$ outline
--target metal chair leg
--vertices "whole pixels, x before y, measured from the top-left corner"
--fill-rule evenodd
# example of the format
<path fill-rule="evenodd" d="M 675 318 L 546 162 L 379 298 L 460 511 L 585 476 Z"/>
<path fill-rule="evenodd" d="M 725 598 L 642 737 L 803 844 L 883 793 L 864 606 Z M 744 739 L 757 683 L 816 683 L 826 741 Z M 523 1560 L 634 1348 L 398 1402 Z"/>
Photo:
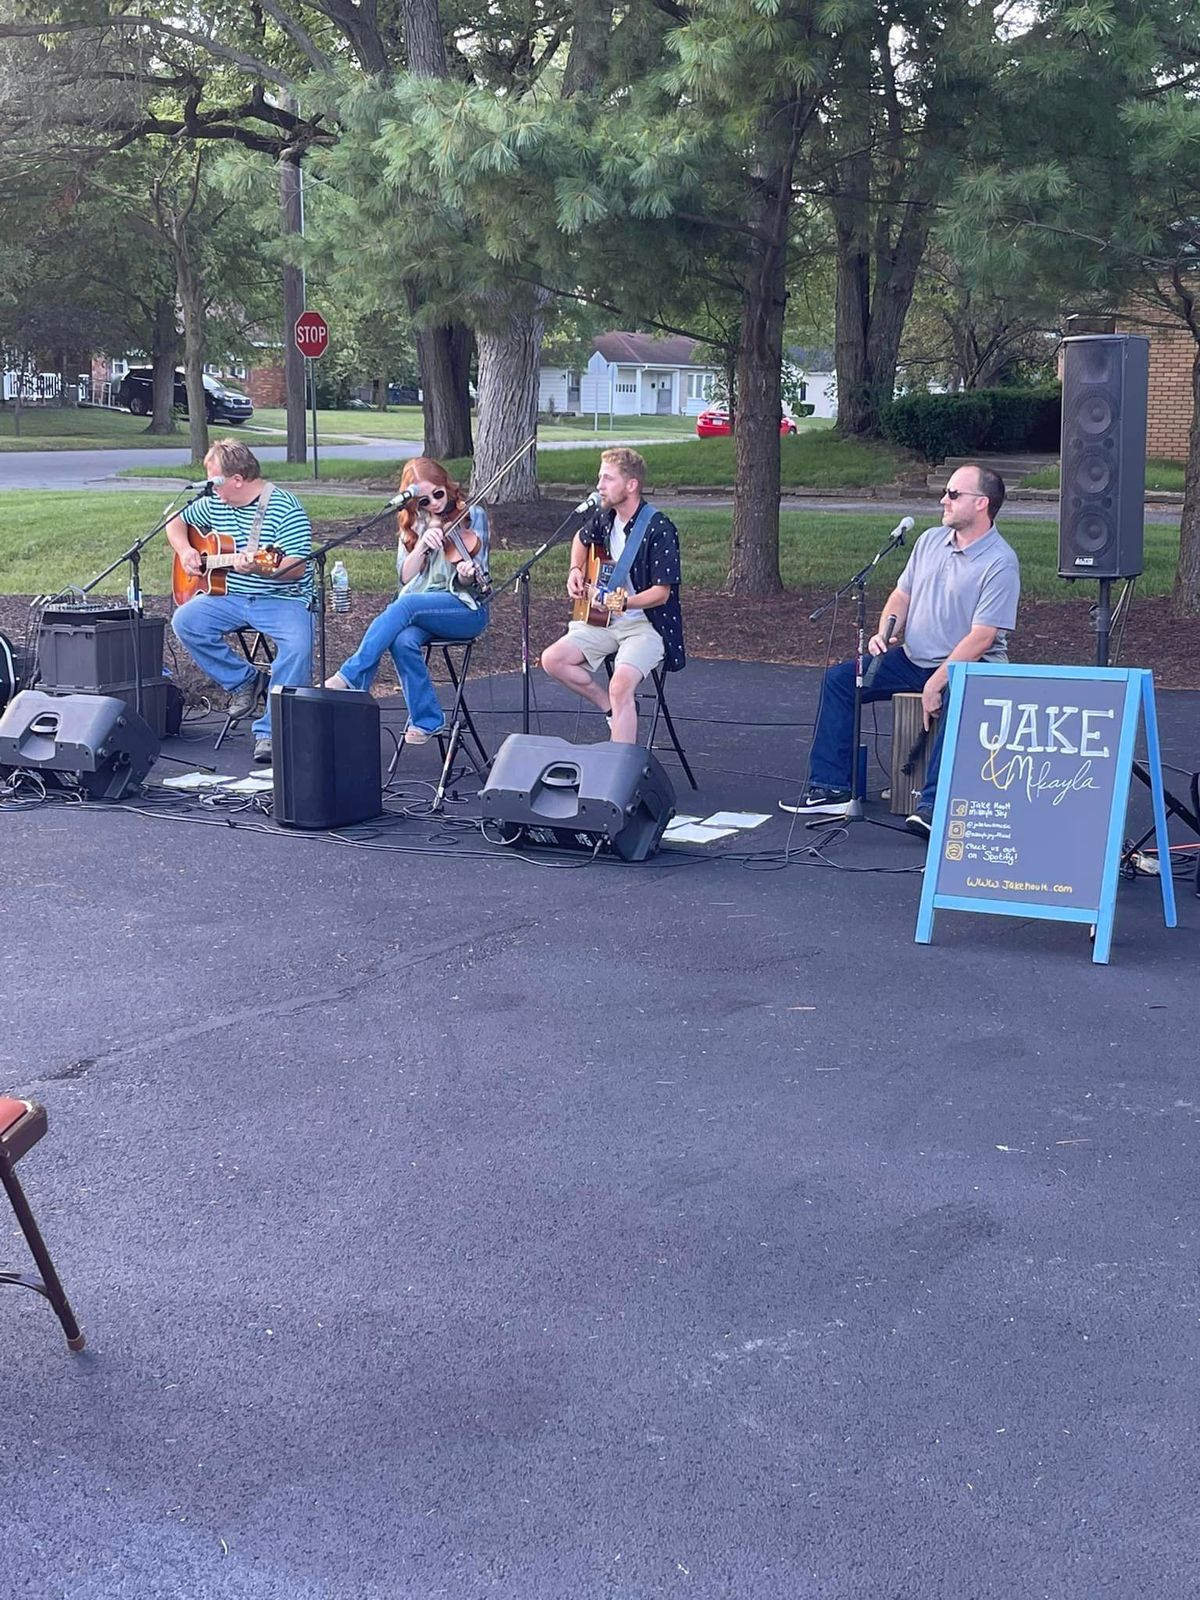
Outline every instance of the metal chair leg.
<path fill-rule="evenodd" d="M 660 713 L 665 721 L 672 746 L 693 790 L 697 789 L 698 785 L 688 761 L 675 727 L 666 698 L 664 673 L 661 667 L 654 670 L 652 676 L 656 692 L 656 696 L 647 748 L 653 748 Z"/>
<path fill-rule="evenodd" d="M 0 1272 L 0 1282 L 14 1284 L 33 1290 L 49 1301 L 60 1321 L 69 1349 L 79 1351 L 85 1347 L 85 1337 L 74 1314 L 22 1188 L 7 1160 L 0 1160 L 0 1178 L 40 1274 L 40 1279 L 13 1272 Z"/>

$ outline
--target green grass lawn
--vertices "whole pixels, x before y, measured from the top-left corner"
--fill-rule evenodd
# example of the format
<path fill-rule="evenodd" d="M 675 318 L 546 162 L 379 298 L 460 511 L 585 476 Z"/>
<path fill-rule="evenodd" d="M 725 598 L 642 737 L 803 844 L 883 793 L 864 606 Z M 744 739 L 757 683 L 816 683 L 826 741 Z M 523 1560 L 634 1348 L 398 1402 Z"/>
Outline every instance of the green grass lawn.
<path fill-rule="evenodd" d="M 914 474 L 911 458 L 887 446 L 840 439 L 824 428 L 781 440 L 783 488 L 848 489 L 891 483 Z M 734 439 L 720 438 L 711 440 L 647 445 L 641 451 L 649 468 L 651 494 L 680 485 L 730 489 L 735 475 Z M 540 482 L 578 486 L 594 484 L 599 458 L 597 448 L 582 447 L 541 453 L 538 462 Z M 322 456 L 319 464 L 322 481 L 398 482 L 402 460 L 358 462 Z M 273 482 L 312 482 L 312 464 L 268 463 Z M 181 477 L 183 468 L 139 467 L 124 468 L 123 476 Z M 458 458 L 445 464 L 461 482 L 469 477 L 470 460 Z M 193 476 L 202 476 L 199 466 L 192 468 Z"/>
<path fill-rule="evenodd" d="M 1183 492 L 1184 487 L 1185 466 L 1178 463 L 1152 458 L 1146 462 L 1146 486 L 1147 490 Z M 1024 477 L 1021 481 L 1021 486 L 1031 488 L 1056 489 L 1060 487 L 1060 466 L 1056 463 L 1043 468 L 1038 472 Z"/>
<path fill-rule="evenodd" d="M 656 439 L 695 438 L 694 417 L 666 416 L 610 417 L 602 411 L 597 429 L 594 416 L 576 417 L 539 424 L 540 443 L 573 440 L 593 440 L 603 447 L 635 439 Z M 395 406 L 382 413 L 369 410 L 318 410 L 318 438 L 365 437 L 374 439 L 419 440 L 423 435 L 423 414 L 420 407 Z M 257 409 L 251 425 L 286 432 L 286 413 L 281 409 Z M 803 428 L 826 427 L 830 424 L 807 419 L 799 425 Z"/>
<path fill-rule="evenodd" d="M 94 494 L 41 492 L 0 494 L 0 592 L 19 594 L 43 593 L 71 582 L 84 583 L 152 525 L 162 513 L 162 496 L 151 493 Z M 781 519 L 782 572 L 788 586 L 833 587 L 870 557 L 882 541 L 880 517 L 807 511 L 784 513 Z M 1024 592 L 1032 597 L 1089 602 L 1095 593 L 1088 584 L 1067 585 L 1057 578 L 1057 532 L 1052 521 L 1010 520 L 1003 529 L 1021 559 Z M 731 519 L 727 511 L 679 511 L 685 582 L 698 589 L 718 590 L 726 576 Z M 1169 591 L 1178 549 L 1178 531 L 1156 523 L 1145 528 L 1146 571 L 1138 590 L 1151 596 Z M 350 551 L 344 556 L 355 588 L 389 592 L 395 585 L 395 556 L 389 551 Z M 309 501 L 310 512 L 321 520 L 370 517 L 379 507 L 376 498 L 322 495 Z M 143 581 L 149 594 L 167 593 L 169 569 L 165 541 L 160 536 L 143 557 Z M 537 568 L 537 586 L 540 592 L 557 592 L 565 579 L 566 547 Z M 492 560 L 498 579 L 516 569 L 520 553 L 497 550 Z M 902 567 L 896 556 L 877 575 L 875 590 L 885 591 Z"/>
<path fill-rule="evenodd" d="M 177 432 L 171 436 L 146 434 L 147 419 L 134 417 L 126 413 L 90 407 L 39 407 L 22 409 L 20 437 L 15 434 L 15 414 L 11 405 L 0 406 L 0 451 L 48 451 L 95 448 L 134 448 L 139 449 L 186 448 L 189 442 L 186 421 L 177 425 Z"/>

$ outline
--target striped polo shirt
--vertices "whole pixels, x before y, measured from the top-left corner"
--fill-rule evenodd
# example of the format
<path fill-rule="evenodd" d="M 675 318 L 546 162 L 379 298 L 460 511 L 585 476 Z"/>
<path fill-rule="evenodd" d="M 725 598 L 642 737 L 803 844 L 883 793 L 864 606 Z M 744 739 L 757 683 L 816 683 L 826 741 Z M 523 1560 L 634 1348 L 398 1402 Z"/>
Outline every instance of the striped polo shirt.
<path fill-rule="evenodd" d="M 312 548 L 312 536 L 309 518 L 301 503 L 288 491 L 276 486 L 272 489 L 259 537 L 259 546 L 275 545 L 288 557 L 309 559 Z M 183 520 L 193 528 L 233 536 L 235 550 L 240 551 L 248 547 L 258 508 L 257 499 L 244 507 L 234 507 L 212 495 L 197 500 L 182 511 Z M 310 564 L 297 580 L 284 582 L 254 574 L 227 573 L 227 593 L 259 597 L 294 598 L 306 602 L 312 597 L 312 577 Z"/>

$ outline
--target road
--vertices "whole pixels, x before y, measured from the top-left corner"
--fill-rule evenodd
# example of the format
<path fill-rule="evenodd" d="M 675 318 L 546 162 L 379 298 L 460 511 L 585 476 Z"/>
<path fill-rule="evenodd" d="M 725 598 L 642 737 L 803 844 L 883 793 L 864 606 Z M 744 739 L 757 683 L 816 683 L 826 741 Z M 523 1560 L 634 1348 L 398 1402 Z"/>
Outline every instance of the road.
<path fill-rule="evenodd" d="M 0 490 L 121 490 L 171 487 L 169 480 L 122 479 L 117 474 L 149 457 L 155 464 L 187 465 L 191 454 L 186 448 L 151 451 L 111 449 L 50 452 L 0 452 Z M 783 509 L 804 509 L 886 516 L 937 516 L 937 502 L 932 490 L 926 497 L 915 491 L 886 499 L 819 495 L 784 495 Z M 374 444 L 342 445 L 321 450 L 321 458 L 390 462 L 421 451 L 420 441 L 395 440 Z M 1004 517 L 1058 520 L 1058 501 L 1012 499 L 1005 506 Z M 657 498 L 666 506 L 724 509 L 733 505 L 729 494 L 663 495 Z M 1180 508 L 1172 505 L 1146 505 L 1146 523 L 1178 525 Z M 283 445 L 256 445 L 256 453 L 264 463 L 284 460 L 286 452 Z M 334 482 L 319 486 L 332 492 L 353 492 L 353 486 Z M 578 447 L 578 441 L 540 446 L 542 452 Z M 316 484 L 298 486 L 311 493 Z"/>

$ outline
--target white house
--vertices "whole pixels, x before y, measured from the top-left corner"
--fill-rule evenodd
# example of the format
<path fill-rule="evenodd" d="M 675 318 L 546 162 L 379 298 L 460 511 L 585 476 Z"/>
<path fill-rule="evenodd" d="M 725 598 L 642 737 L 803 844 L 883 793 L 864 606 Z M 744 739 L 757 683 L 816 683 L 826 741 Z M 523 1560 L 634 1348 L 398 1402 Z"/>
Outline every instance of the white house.
<path fill-rule="evenodd" d="M 582 374 L 562 368 L 541 368 L 539 387 L 539 410 L 566 413 L 612 412 L 617 415 L 696 415 L 708 404 L 721 368 L 706 346 L 685 337 L 612 332 L 593 339 L 593 352 Z"/>
<path fill-rule="evenodd" d="M 613 413 L 617 415 L 698 415 L 712 401 L 713 389 L 723 373 L 710 347 L 685 337 L 610 331 L 593 340 L 593 352 L 582 374 L 563 367 L 541 367 L 539 382 L 539 410 L 564 414 Z M 836 418 L 836 384 L 832 351 L 796 347 L 786 351 L 786 359 L 801 375 L 799 400 L 813 405 L 815 418 Z"/>
<path fill-rule="evenodd" d="M 799 400 L 814 407 L 812 414 L 815 418 L 835 419 L 837 415 L 836 380 L 833 351 L 828 349 L 803 347 L 791 347 L 785 350 L 785 361 L 800 375 Z"/>

